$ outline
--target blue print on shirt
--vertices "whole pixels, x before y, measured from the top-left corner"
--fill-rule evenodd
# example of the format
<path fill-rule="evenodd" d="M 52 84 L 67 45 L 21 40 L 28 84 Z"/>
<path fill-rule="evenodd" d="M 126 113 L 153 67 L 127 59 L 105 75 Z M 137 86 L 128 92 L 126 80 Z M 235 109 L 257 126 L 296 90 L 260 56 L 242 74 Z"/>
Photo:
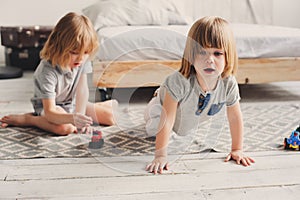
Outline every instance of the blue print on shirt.
<path fill-rule="evenodd" d="M 220 111 L 225 103 L 224 101 L 223 103 L 213 104 L 211 106 L 209 112 L 208 110 L 208 115 L 210 115 L 210 116 L 214 115 Z"/>

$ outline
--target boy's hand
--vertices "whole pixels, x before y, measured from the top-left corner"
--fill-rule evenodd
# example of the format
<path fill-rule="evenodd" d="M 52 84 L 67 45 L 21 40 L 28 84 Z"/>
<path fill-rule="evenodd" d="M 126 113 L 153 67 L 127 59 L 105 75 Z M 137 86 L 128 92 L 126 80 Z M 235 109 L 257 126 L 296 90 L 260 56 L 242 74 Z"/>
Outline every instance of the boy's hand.
<path fill-rule="evenodd" d="M 253 159 L 249 157 L 244 155 L 242 150 L 232 150 L 227 157 L 226 156 L 225 162 L 227 162 L 232 159 L 235 160 L 237 164 L 241 164 L 245 166 L 250 166 L 252 162 L 253 163 L 255 162 L 254 159 Z"/>
<path fill-rule="evenodd" d="M 167 147 L 165 147 L 155 151 L 155 157 L 153 161 L 149 164 L 147 165 L 146 170 L 147 171 L 151 172 L 155 174 L 160 173 L 160 174 L 164 171 L 162 170 L 167 170 L 169 169 L 169 165 L 167 159 Z"/>
<path fill-rule="evenodd" d="M 92 134 L 94 129 L 92 126 L 86 126 L 82 128 L 81 129 L 81 133 L 86 134 Z"/>
<path fill-rule="evenodd" d="M 74 113 L 73 116 L 73 122 L 76 127 L 80 129 L 82 129 L 82 128 L 90 126 L 93 122 L 92 118 L 83 114 L 79 113 Z"/>
<path fill-rule="evenodd" d="M 169 169 L 169 165 L 166 157 L 165 156 L 161 156 L 159 157 L 155 157 L 155 159 L 151 162 L 153 163 L 148 164 L 146 168 L 146 171 L 148 171 L 155 174 L 159 173 L 161 174 L 165 168 L 165 170 L 168 170 Z"/>

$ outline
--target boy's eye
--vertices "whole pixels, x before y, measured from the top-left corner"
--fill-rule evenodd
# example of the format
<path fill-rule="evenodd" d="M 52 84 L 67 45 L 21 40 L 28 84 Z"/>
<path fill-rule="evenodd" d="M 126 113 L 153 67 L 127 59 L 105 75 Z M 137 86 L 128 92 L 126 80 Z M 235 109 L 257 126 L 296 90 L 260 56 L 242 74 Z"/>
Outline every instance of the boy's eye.
<path fill-rule="evenodd" d="M 221 56 L 225 53 L 217 51 L 213 53 L 215 54 L 213 55 L 217 56 Z"/>
<path fill-rule="evenodd" d="M 70 51 L 71 54 L 80 54 L 78 52 L 74 51 Z"/>
<path fill-rule="evenodd" d="M 71 54 L 78 55 L 80 53 L 75 51 L 70 51 Z M 85 51 L 84 54 L 89 54 L 89 52 L 87 51 Z"/>

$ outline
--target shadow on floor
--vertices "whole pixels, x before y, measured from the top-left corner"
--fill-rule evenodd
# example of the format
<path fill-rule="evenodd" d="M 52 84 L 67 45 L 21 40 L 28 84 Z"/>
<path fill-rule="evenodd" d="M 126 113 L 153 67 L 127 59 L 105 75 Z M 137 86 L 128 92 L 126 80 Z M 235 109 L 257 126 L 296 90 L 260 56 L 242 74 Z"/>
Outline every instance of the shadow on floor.
<path fill-rule="evenodd" d="M 239 85 L 241 98 L 241 102 L 266 102 L 285 101 L 300 101 L 300 92 L 299 90 L 300 86 L 300 82 L 286 82 L 284 83 L 262 84 L 245 84 Z"/>
<path fill-rule="evenodd" d="M 241 98 L 241 102 L 273 102 L 296 101 L 300 101 L 300 82 L 278 82 L 280 83 L 260 84 L 243 84 L 239 85 L 240 92 Z M 120 102 L 140 103 L 145 103 L 149 102 L 153 94 L 157 87 L 146 87 L 142 88 L 120 88 L 112 90 L 111 89 L 106 90 L 111 98 L 116 99 Z M 95 98 L 95 101 L 100 101 L 101 97 L 99 90 L 94 90 L 93 98 Z"/>

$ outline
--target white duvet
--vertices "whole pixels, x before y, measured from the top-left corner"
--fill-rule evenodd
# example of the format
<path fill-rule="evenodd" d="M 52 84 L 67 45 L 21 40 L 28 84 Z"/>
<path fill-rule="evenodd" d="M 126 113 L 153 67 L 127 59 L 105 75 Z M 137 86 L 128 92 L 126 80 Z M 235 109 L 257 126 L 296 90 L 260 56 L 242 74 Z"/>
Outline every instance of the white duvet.
<path fill-rule="evenodd" d="M 98 30 L 104 27 L 120 26 L 135 25 L 157 25 L 180 24 L 187 24 L 187 20 L 182 16 L 180 15 L 178 10 L 174 3 L 170 0 L 98 0 L 98 2 L 87 7 L 82 10 L 83 14 L 89 17 L 94 25 L 95 29 Z"/>
<path fill-rule="evenodd" d="M 101 60 L 179 60 L 182 56 L 187 34 L 190 27 L 186 18 L 180 14 L 179 10 L 170 0 L 99 0 L 96 3 L 83 9 L 83 13 L 91 19 L 99 36 L 100 44 L 100 48 L 97 57 Z M 300 57 L 300 29 L 283 27 L 272 26 L 252 24 L 232 24 L 233 29 L 237 44 L 238 54 L 240 58 L 275 57 Z"/>
<path fill-rule="evenodd" d="M 186 40 L 186 36 L 190 27 L 189 25 L 171 25 L 167 26 L 132 26 L 106 27 L 97 31 L 100 39 L 100 48 L 97 57 L 101 60 L 174 60 L 181 59 Z M 233 31 L 236 39 L 238 54 L 240 58 L 277 57 L 300 57 L 300 29 L 274 26 L 250 24 L 232 24 Z"/>

